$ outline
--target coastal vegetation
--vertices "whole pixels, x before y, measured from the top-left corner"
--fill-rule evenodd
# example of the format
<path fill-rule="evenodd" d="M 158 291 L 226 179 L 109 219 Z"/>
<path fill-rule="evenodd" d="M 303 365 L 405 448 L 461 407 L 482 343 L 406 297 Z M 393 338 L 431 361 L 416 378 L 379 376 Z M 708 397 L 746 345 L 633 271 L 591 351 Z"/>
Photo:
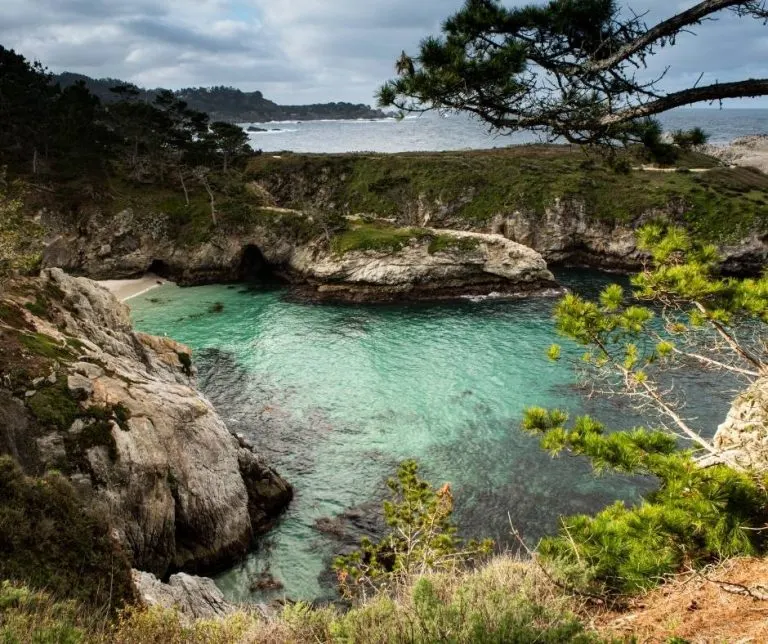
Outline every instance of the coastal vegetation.
<path fill-rule="evenodd" d="M 713 158 L 694 152 L 684 153 L 675 163 L 676 172 L 637 171 L 619 174 L 601 159 L 587 157 L 582 151 L 566 146 L 524 146 L 502 150 L 454 153 L 408 153 L 389 155 L 284 155 L 277 159 L 266 156 L 250 159 L 245 176 L 263 185 L 282 207 L 319 210 L 337 209 L 349 215 L 363 213 L 394 220 L 400 226 L 423 226 L 425 214 L 431 214 L 430 224 L 461 228 L 488 225 L 495 215 L 519 211 L 540 217 L 558 202 L 582 203 L 590 216 L 599 221 L 626 223 L 654 210 L 673 212 L 697 237 L 707 241 L 736 240 L 748 230 L 768 228 L 768 176 L 746 168 L 721 168 Z M 631 166 L 643 165 L 642 158 L 628 153 Z M 689 168 L 706 169 L 706 172 L 684 172 Z"/>

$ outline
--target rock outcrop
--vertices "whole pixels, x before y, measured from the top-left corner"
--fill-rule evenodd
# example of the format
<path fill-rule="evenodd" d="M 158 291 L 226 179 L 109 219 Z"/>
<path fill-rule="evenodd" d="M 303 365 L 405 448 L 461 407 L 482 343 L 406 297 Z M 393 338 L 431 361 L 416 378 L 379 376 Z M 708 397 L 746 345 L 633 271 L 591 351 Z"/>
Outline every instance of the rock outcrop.
<path fill-rule="evenodd" d="M 59 267 L 72 274 L 82 275 L 98 280 L 136 277 L 149 271 L 187 285 L 232 281 L 250 277 L 266 266 L 277 268 L 286 265 L 297 243 L 296 238 L 281 221 L 281 216 L 287 219 L 301 219 L 304 215 L 277 209 L 270 225 L 255 224 L 235 233 L 223 233 L 212 238 L 189 241 L 180 240 L 174 231 L 168 217 L 155 213 L 140 212 L 128 207 L 109 219 L 109 225 L 103 224 L 103 214 L 95 213 L 78 229 L 50 220 L 47 227 L 60 232 L 48 240 L 44 253 L 43 262 L 46 267 Z"/>
<path fill-rule="evenodd" d="M 158 606 L 168 609 L 175 609 L 188 620 L 218 618 L 236 612 L 237 607 L 225 600 L 222 593 L 211 579 L 181 573 L 170 576 L 168 583 L 164 583 L 150 573 L 133 570 L 133 580 L 139 599 L 143 605 L 149 607 Z"/>
<path fill-rule="evenodd" d="M 746 468 L 768 471 L 768 378 L 763 377 L 755 382 L 735 399 L 724 422 L 720 425 L 714 438 L 715 447 L 725 452 L 725 460 Z"/>
<path fill-rule="evenodd" d="M 705 145 L 702 151 L 728 164 L 746 167 L 752 167 L 768 174 L 768 134 L 752 135 L 737 138 L 727 145 Z"/>
<path fill-rule="evenodd" d="M 106 290 L 88 279 L 71 277 L 58 269 L 49 269 L 38 279 L 2 296 L 5 315 L 0 317 L 0 351 L 7 360 L 0 381 L 0 450 L 11 454 L 31 473 L 56 468 L 68 474 L 89 504 L 102 510 L 113 527 L 114 535 L 131 554 L 134 567 L 161 575 L 176 569 L 203 569 L 228 563 L 247 552 L 255 533 L 265 529 L 292 497 L 291 487 L 258 456 L 231 434 L 208 400 L 195 388 L 189 348 L 172 340 L 133 332 L 128 309 Z"/>
<path fill-rule="evenodd" d="M 97 279 L 137 276 L 149 270 L 185 285 L 231 281 L 256 277 L 260 274 L 275 273 L 299 287 L 302 294 L 325 299 L 384 301 L 396 298 L 436 298 L 499 292 L 505 294 L 528 294 L 557 286 L 543 258 L 535 251 L 500 235 L 422 228 L 410 243 L 401 248 L 345 252 L 341 254 L 333 251 L 326 240 L 301 240 L 291 233 L 291 227 L 256 225 L 235 234 L 222 234 L 210 240 L 190 245 L 179 244 L 167 231 L 152 230 L 136 212 L 127 209 L 119 214 L 107 233 L 92 225 L 87 235 L 66 232 L 51 240 L 44 253 L 44 265 L 61 268 Z M 269 212 L 295 223 L 312 219 L 297 211 L 274 208 Z M 444 243 L 437 252 L 430 243 L 438 238 Z"/>
<path fill-rule="evenodd" d="M 385 301 L 395 299 L 426 299 L 478 294 L 518 295 L 536 293 L 558 287 L 542 256 L 531 249 L 498 235 L 419 228 L 419 234 L 400 248 L 389 250 L 353 250 L 341 253 L 330 252 L 324 247 L 303 247 L 291 257 L 290 266 L 293 272 L 301 276 L 319 298 L 373 301 Z"/>

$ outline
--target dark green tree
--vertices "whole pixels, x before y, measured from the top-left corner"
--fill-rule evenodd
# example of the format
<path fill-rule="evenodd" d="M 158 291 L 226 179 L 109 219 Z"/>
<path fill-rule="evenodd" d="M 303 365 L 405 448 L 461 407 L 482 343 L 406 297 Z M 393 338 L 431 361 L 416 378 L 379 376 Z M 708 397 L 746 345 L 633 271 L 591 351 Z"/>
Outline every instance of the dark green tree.
<path fill-rule="evenodd" d="M 232 123 L 218 121 L 211 123 L 210 128 L 209 138 L 215 150 L 221 154 L 223 158 L 223 169 L 226 173 L 228 169 L 230 161 L 241 155 L 246 154 L 251 150 L 248 144 L 248 135 L 242 128 Z"/>
<path fill-rule="evenodd" d="M 665 92 L 659 83 L 665 74 L 650 78 L 645 70 L 648 59 L 661 47 L 674 45 L 677 39 L 705 21 L 727 12 L 745 18 L 768 19 L 768 11 L 760 0 L 705 0 L 668 19 L 650 26 L 629 9 L 624 10 L 613 0 L 552 0 L 546 4 L 509 8 L 497 0 L 467 0 L 463 8 L 444 23 L 441 36 L 424 39 L 416 56 L 402 55 L 396 65 L 397 78 L 386 83 L 379 92 L 379 104 L 407 111 L 431 109 L 469 112 L 500 131 L 533 130 L 576 143 L 605 143 L 639 141 L 646 127 L 642 120 L 676 107 L 703 102 L 768 94 L 768 79 L 749 79 L 735 82 L 696 85 L 674 92 Z"/>
<path fill-rule="evenodd" d="M 51 83 L 51 77 L 39 63 L 30 63 L 22 56 L 0 45 L 0 125 L 0 148 L 6 157 L 6 162 L 16 161 L 25 164 L 34 175 L 39 171 L 41 158 L 47 155 L 52 126 L 52 105 L 58 92 L 56 86 Z"/>

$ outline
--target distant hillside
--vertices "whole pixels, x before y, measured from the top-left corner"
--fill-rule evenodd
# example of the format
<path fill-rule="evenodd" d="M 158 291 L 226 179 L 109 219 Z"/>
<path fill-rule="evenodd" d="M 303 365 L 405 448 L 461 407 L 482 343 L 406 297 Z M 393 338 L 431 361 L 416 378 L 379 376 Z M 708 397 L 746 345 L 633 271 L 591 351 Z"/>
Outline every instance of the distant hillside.
<path fill-rule="evenodd" d="M 281 105 L 266 99 L 260 91 L 246 92 L 230 87 L 218 86 L 209 88 L 186 88 L 174 92 L 178 97 L 187 102 L 190 108 L 208 113 L 213 121 L 220 120 L 234 122 L 262 122 L 276 120 L 360 119 L 381 118 L 385 116 L 384 111 L 372 109 L 369 105 L 340 102 L 293 106 Z M 105 103 L 113 102 L 118 98 L 109 89 L 115 86 L 129 84 L 113 78 L 94 79 L 80 74 L 66 72 L 55 76 L 55 80 L 63 87 L 71 85 L 78 81 L 84 81 L 90 90 Z M 152 101 L 161 89 L 146 89 L 137 87 L 143 100 Z"/>

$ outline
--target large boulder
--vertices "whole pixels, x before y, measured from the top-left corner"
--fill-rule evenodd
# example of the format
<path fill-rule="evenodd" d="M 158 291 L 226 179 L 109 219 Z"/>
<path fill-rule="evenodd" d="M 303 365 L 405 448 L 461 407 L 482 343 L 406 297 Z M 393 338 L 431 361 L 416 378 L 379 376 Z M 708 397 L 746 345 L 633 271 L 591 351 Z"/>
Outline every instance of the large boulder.
<path fill-rule="evenodd" d="M 133 569 L 133 581 L 139 600 L 144 606 L 151 607 L 158 606 L 163 608 L 177 610 L 185 621 L 223 617 L 237 611 L 237 607 L 226 601 L 212 579 L 180 573 L 170 576 L 168 583 L 164 583 L 150 573 Z"/>

